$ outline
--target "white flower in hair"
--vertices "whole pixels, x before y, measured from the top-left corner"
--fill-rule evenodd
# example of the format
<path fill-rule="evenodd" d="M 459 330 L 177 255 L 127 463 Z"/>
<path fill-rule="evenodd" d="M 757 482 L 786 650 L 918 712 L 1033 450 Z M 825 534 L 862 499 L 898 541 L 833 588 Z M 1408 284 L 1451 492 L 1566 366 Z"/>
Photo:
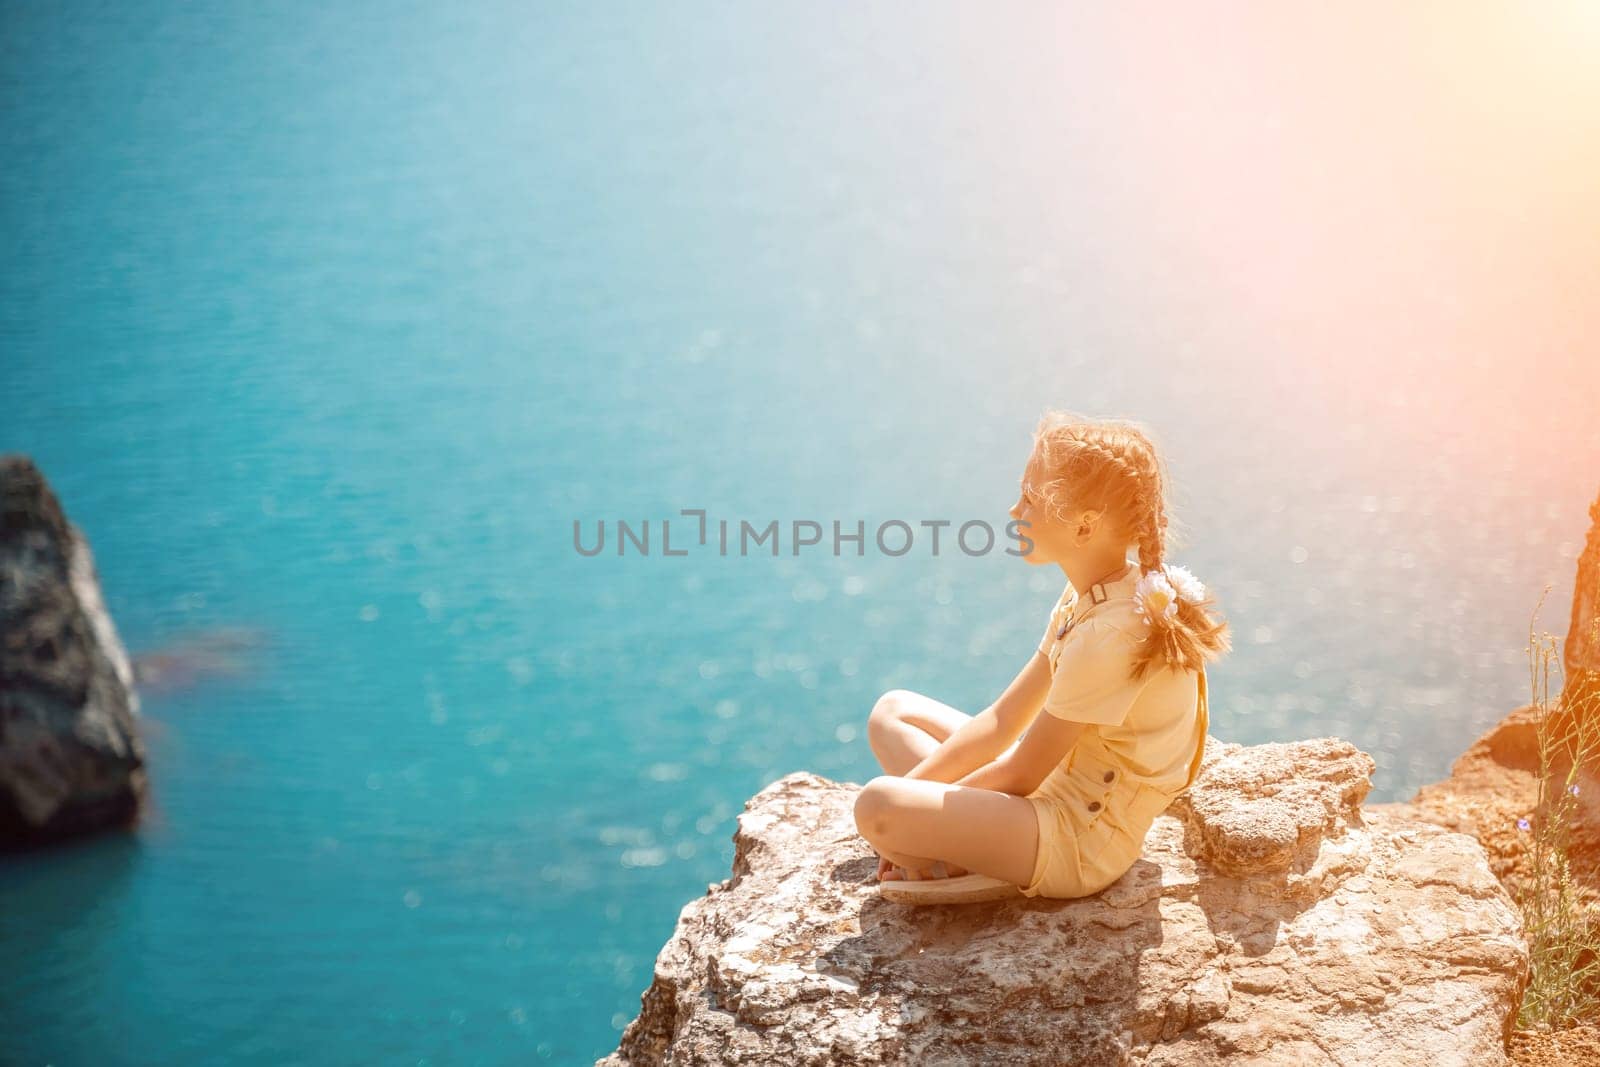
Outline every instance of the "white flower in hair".
<path fill-rule="evenodd" d="M 1205 597 L 1205 587 L 1187 568 L 1175 565 L 1168 565 L 1163 568 L 1169 581 L 1175 589 L 1179 599 L 1192 604 L 1199 604 Z"/>
<path fill-rule="evenodd" d="M 1134 597 L 1136 611 L 1153 622 L 1159 619 L 1171 619 L 1178 610 L 1178 593 L 1160 569 L 1144 574 L 1135 586 Z"/>

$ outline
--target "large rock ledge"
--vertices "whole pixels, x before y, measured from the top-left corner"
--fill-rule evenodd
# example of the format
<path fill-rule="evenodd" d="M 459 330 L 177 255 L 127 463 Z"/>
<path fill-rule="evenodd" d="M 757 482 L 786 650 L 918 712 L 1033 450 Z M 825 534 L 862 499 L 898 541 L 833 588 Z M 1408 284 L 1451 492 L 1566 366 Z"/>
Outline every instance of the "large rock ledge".
<path fill-rule="evenodd" d="M 136 820 L 146 791 L 144 753 L 137 726 L 139 706 L 130 662 L 102 601 L 94 563 L 86 538 L 67 518 L 41 472 L 26 455 L 0 455 L 0 849 L 27 847 Z"/>
<path fill-rule="evenodd" d="M 1338 738 L 1245 747 L 1209 739 L 1202 777 L 1153 826 L 1140 861 L 1116 884 L 1090 898 L 910 908 L 876 897 L 876 856 L 853 826 L 854 785 L 796 772 L 753 796 L 738 819 L 733 876 L 684 908 L 635 1019 L 604 1064 L 1187 1064 L 1502 1065 L 1513 1018 L 1529 976 L 1521 917 L 1472 836 L 1394 813 L 1362 813 L 1374 761 Z"/>

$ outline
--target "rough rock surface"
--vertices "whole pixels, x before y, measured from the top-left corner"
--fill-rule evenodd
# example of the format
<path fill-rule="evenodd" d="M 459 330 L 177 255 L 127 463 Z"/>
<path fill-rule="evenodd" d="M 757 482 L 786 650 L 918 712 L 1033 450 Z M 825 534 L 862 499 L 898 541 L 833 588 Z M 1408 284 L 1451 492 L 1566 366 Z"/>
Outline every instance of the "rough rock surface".
<path fill-rule="evenodd" d="M 1591 527 L 1579 556 L 1569 628 L 1563 647 L 1563 672 L 1568 699 L 1575 704 L 1580 704 L 1592 714 L 1600 714 L 1594 700 L 1600 693 L 1600 495 L 1589 509 Z"/>
<path fill-rule="evenodd" d="M 1485 849 L 1490 869 L 1516 899 L 1526 895 L 1531 884 L 1532 832 L 1520 828 L 1518 820 L 1527 819 L 1531 828 L 1542 816 L 1539 794 L 1538 707 L 1531 705 L 1519 708 L 1478 738 L 1454 764 L 1450 778 L 1422 787 L 1410 802 L 1372 805 L 1366 811 L 1404 819 L 1420 819 L 1475 837 Z M 1550 768 L 1555 782 L 1564 782 L 1570 770 L 1580 791 L 1572 803 L 1567 826 L 1566 850 L 1578 899 L 1600 917 L 1600 767 L 1557 759 Z M 1600 1067 L 1600 1019 L 1594 1025 L 1556 1032 L 1519 1031 L 1513 1034 L 1512 1062 L 1520 1067 L 1552 1065 Z M 1552 714 L 1560 731 L 1560 711 Z"/>
<path fill-rule="evenodd" d="M 1530 705 L 1517 709 L 1482 735 L 1454 762 L 1450 778 L 1423 786 L 1410 801 L 1373 805 L 1366 810 L 1428 821 L 1452 830 L 1472 835 L 1484 846 L 1491 871 L 1515 894 L 1525 883 L 1531 834 L 1519 828 L 1518 820 L 1539 818 L 1538 707 Z M 1549 769 L 1557 782 L 1564 781 L 1570 769 L 1579 788 L 1569 816 L 1567 848 L 1574 880 L 1600 904 L 1600 765 L 1572 766 L 1572 760 L 1556 760 Z"/>
<path fill-rule="evenodd" d="M 135 819 L 145 791 L 144 755 L 137 727 L 138 703 L 128 657 L 104 608 L 92 556 L 84 536 L 67 519 L 41 472 L 26 455 L 0 455 L 0 847 L 26 846 Z"/>
<path fill-rule="evenodd" d="M 1485 848 L 1490 868 L 1516 899 L 1526 899 L 1531 883 L 1533 831 L 1549 810 L 1552 797 L 1540 797 L 1539 707 L 1531 704 L 1515 710 L 1479 737 L 1453 764 L 1449 778 L 1422 787 L 1409 802 L 1368 806 L 1367 810 L 1406 819 L 1420 819 L 1474 836 Z M 1600 501 L 1599 497 L 1589 509 L 1592 525 L 1577 564 L 1569 630 L 1564 641 L 1562 700 L 1551 711 L 1545 730 L 1556 741 L 1549 773 L 1557 787 L 1571 777 L 1579 790 L 1568 817 L 1565 845 L 1576 894 L 1595 916 L 1600 916 L 1600 761 L 1580 761 L 1578 752 L 1558 740 L 1575 736 L 1579 722 L 1600 712 L 1600 534 Z M 1510 1058 L 1519 1067 L 1600 1065 L 1600 1019 L 1591 1024 L 1555 1031 L 1514 1031 Z"/>
<path fill-rule="evenodd" d="M 1337 738 L 1246 747 L 1209 740 L 1201 778 L 1153 826 L 1140 861 L 1119 881 L 1094 897 L 923 907 L 894 904 L 875 896 L 876 856 L 855 830 L 852 808 L 858 786 L 803 773 L 787 775 L 752 797 L 738 820 L 733 876 L 684 908 L 634 1020 L 604 1064 L 1132 1064 L 1151 1065 L 1232 1064 L 1489 1065 L 1505 1063 L 1509 1026 L 1529 975 L 1522 921 L 1473 838 L 1424 821 L 1361 812 L 1374 762 Z"/>
<path fill-rule="evenodd" d="M 1528 819 L 1531 827 L 1540 818 L 1537 729 L 1539 709 L 1532 705 L 1519 708 L 1478 738 L 1454 764 L 1449 779 L 1423 786 L 1410 802 L 1370 805 L 1367 813 L 1428 821 L 1454 831 L 1470 834 L 1483 845 L 1492 871 L 1515 899 L 1526 896 L 1531 883 L 1532 833 L 1519 827 L 1519 819 Z M 1566 849 L 1578 898 L 1600 917 L 1600 768 L 1558 760 L 1551 766 L 1554 779 L 1562 783 L 1570 769 L 1580 790 L 1568 816 Z M 1600 1019 L 1595 1024 L 1557 1032 L 1517 1031 L 1512 1034 L 1511 1061 L 1519 1067 L 1600 1067 Z"/>

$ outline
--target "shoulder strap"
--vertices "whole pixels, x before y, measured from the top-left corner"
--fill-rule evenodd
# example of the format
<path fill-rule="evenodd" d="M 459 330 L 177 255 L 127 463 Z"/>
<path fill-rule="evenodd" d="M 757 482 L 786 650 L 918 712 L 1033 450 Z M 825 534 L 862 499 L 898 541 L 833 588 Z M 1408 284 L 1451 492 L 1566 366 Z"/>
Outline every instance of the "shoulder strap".
<path fill-rule="evenodd" d="M 1203 666 L 1198 674 L 1198 699 L 1197 706 L 1199 730 L 1199 740 L 1196 751 L 1192 759 L 1184 788 L 1187 789 L 1197 779 L 1203 759 L 1209 726 L 1207 679 Z"/>
<path fill-rule="evenodd" d="M 1096 583 L 1089 591 L 1086 597 L 1091 603 L 1081 614 L 1073 614 L 1070 618 L 1065 632 L 1069 632 L 1081 625 L 1100 610 L 1102 606 L 1114 600 L 1130 600 L 1132 597 L 1113 597 L 1105 589 L 1102 583 Z M 1086 598 L 1078 595 L 1073 602 L 1075 606 L 1078 601 Z"/>

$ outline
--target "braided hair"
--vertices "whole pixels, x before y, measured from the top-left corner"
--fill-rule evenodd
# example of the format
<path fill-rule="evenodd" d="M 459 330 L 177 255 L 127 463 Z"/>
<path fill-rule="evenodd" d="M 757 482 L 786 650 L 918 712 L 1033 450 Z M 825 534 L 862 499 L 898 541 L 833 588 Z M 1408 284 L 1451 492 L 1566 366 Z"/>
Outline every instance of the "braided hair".
<path fill-rule="evenodd" d="M 1162 571 L 1170 537 L 1166 503 L 1168 479 L 1151 433 L 1132 420 L 1097 419 L 1051 409 L 1042 416 L 1034 432 L 1034 455 L 1044 476 L 1038 490 L 1048 512 L 1059 521 L 1067 522 L 1066 505 L 1098 510 L 1137 547 L 1139 566 L 1143 576 Z M 1133 678 L 1141 678 L 1151 669 L 1162 667 L 1197 671 L 1232 648 L 1228 623 L 1206 608 L 1214 602 L 1209 596 L 1197 603 L 1180 598 L 1175 614 L 1153 613 L 1151 631 L 1135 658 Z"/>

